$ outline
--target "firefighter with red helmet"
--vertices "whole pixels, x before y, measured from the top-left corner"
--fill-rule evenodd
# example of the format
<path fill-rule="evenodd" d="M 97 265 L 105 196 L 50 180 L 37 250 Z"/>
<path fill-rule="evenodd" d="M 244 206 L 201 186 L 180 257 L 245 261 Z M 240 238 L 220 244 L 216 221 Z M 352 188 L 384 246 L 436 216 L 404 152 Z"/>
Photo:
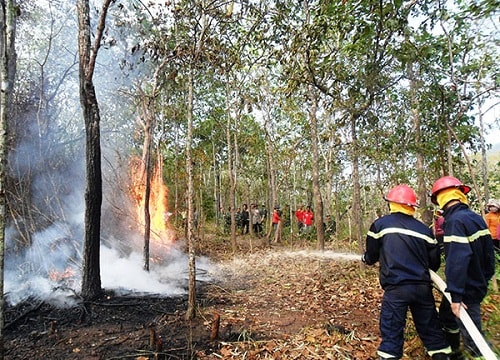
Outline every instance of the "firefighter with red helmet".
<path fill-rule="evenodd" d="M 446 263 L 445 270 L 447 289 L 451 296 L 452 304 L 443 298 L 440 308 L 440 317 L 447 338 L 452 348 L 451 360 L 466 359 L 460 350 L 460 332 L 463 338 L 466 349 L 476 358 L 481 358 L 481 353 L 461 322 L 457 320 L 460 314 L 460 307 L 464 306 L 477 327 L 481 332 L 481 323 L 480 304 L 486 295 L 489 281 L 494 274 L 495 263 L 493 245 L 488 228 L 483 218 L 469 208 L 466 195 L 472 189 L 453 176 L 444 176 L 435 181 L 432 188 L 431 201 L 443 210 L 444 222 L 444 248 Z"/>
<path fill-rule="evenodd" d="M 382 339 L 377 352 L 380 359 L 399 359 L 403 356 L 404 336 L 408 307 L 411 311 L 416 329 L 429 355 L 435 360 L 448 359 L 448 355 L 451 351 L 442 331 L 435 305 L 429 269 L 436 270 L 440 267 L 440 256 L 438 244 L 434 237 L 431 229 L 413 216 L 418 205 L 416 193 L 409 185 L 397 185 L 386 194 L 385 199 L 388 202 L 390 213 L 375 220 L 368 231 L 366 239 L 366 251 L 361 259 L 370 266 L 379 261 L 379 280 L 384 292 L 381 308 L 380 319 L 380 330 Z"/>

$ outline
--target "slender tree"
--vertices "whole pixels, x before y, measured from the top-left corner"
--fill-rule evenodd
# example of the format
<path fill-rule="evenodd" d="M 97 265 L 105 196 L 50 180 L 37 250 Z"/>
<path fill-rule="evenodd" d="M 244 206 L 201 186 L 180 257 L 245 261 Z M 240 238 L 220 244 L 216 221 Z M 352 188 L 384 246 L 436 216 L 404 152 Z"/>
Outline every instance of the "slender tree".
<path fill-rule="evenodd" d="M 7 136 L 8 132 L 7 125 L 7 120 L 9 112 L 10 97 L 13 87 L 16 69 L 16 58 L 15 45 L 17 6 L 15 0 L 0 0 L 1 9 L 0 18 L 0 122 L 0 358 L 4 359 L 4 349 L 3 345 L 4 327 L 5 322 L 4 317 L 4 258 L 5 242 L 6 210 L 5 185 L 7 162 L 8 147 Z"/>
<path fill-rule="evenodd" d="M 433 215 L 432 212 L 426 211 L 427 207 L 427 199 L 428 197 L 426 185 L 425 174 L 422 138 L 421 133 L 421 126 L 420 115 L 418 111 L 418 102 L 417 95 L 419 83 L 416 74 L 414 74 L 414 63 L 410 62 L 408 65 L 408 77 L 410 81 L 410 95 L 411 111 L 414 130 L 415 148 L 417 149 L 416 154 L 417 191 L 418 196 L 420 201 L 420 205 L 424 210 L 422 217 L 423 222 L 427 224 L 432 224 Z"/>
<path fill-rule="evenodd" d="M 196 238 L 194 222 L 194 204 L 195 196 L 193 172 L 193 161 L 191 153 L 191 146 L 193 139 L 193 103 L 194 99 L 193 94 L 193 76 L 192 69 L 189 73 L 187 86 L 188 94 L 187 103 L 188 101 L 186 139 L 186 147 L 185 151 L 186 155 L 186 166 L 188 179 L 187 200 L 187 236 L 189 256 L 189 283 L 188 306 L 186 314 L 186 319 L 191 319 L 195 317 L 196 313 L 196 273 L 195 250 L 195 244 Z"/>
<path fill-rule="evenodd" d="M 104 30 L 106 17 L 111 0 L 104 0 L 96 30 L 93 45 L 91 41 L 91 32 L 89 4 L 89 0 L 78 0 L 77 9 L 79 27 L 78 42 L 79 50 L 80 100 L 83 111 L 83 116 L 85 124 L 86 140 L 86 167 L 85 214 L 85 231 L 83 260 L 82 297 L 87 300 L 93 299 L 102 294 L 100 272 L 100 228 L 102 197 L 102 181 L 100 135 L 100 114 L 93 79 L 97 56 Z"/>
<path fill-rule="evenodd" d="M 325 233 L 323 215 L 324 210 L 323 207 L 323 200 L 320 187 L 319 170 L 319 162 L 320 160 L 319 153 L 318 122 L 317 116 L 318 106 L 317 97 L 315 93 L 315 88 L 310 84 L 308 88 L 309 92 L 309 98 L 310 102 L 309 115 L 312 149 L 312 180 L 314 203 L 314 213 L 315 211 L 314 219 L 317 232 L 318 246 L 320 250 L 324 250 L 325 244 Z"/>
<path fill-rule="evenodd" d="M 236 221 L 235 217 L 236 205 L 236 190 L 237 178 L 235 160 L 234 156 L 235 150 L 234 150 L 232 134 L 233 124 L 231 117 L 229 95 L 230 94 L 229 81 L 226 81 L 226 131 L 227 161 L 229 184 L 229 193 L 230 211 L 231 223 L 230 232 L 232 252 L 235 253 L 237 249 L 236 236 Z"/>
<path fill-rule="evenodd" d="M 151 211 L 150 207 L 151 199 L 151 185 L 153 173 L 153 161 L 154 153 L 158 151 L 157 147 L 154 142 L 153 137 L 157 121 L 156 116 L 156 104 L 158 95 L 161 88 L 160 80 L 162 71 L 164 67 L 165 61 L 156 68 L 153 78 L 153 83 L 151 87 L 151 94 L 147 95 L 144 89 L 139 89 L 140 99 L 141 117 L 140 121 L 143 127 L 144 137 L 142 153 L 142 172 L 139 177 L 139 181 L 144 181 L 144 194 L 139 195 L 144 197 L 144 235 L 143 258 L 143 267 L 145 271 L 150 271 L 150 248 L 151 226 Z M 160 166 L 156 171 L 160 171 Z M 163 176 L 160 172 L 158 176 Z"/>

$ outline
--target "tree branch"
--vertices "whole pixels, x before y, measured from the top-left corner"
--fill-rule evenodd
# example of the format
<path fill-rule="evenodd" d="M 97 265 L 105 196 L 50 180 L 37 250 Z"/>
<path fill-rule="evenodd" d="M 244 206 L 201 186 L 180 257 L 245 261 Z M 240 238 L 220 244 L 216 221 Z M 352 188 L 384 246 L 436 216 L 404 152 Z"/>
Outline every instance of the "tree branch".
<path fill-rule="evenodd" d="M 96 59 L 97 57 L 98 51 L 101 45 L 101 41 L 105 27 L 105 22 L 107 14 L 110 4 L 112 0 L 104 0 L 96 31 L 96 37 L 93 48 L 91 49 L 91 53 L 88 65 L 86 77 L 91 78 L 94 72 Z"/>

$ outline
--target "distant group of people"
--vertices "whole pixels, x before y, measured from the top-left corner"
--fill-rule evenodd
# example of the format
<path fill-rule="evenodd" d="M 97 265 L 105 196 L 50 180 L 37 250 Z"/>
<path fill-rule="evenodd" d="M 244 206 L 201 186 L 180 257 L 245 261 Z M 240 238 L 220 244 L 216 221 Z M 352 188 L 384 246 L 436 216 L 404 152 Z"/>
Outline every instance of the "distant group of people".
<path fill-rule="evenodd" d="M 270 236 L 272 238 L 271 242 L 280 242 L 283 228 L 294 225 L 291 221 L 290 216 L 294 216 L 297 224 L 297 230 L 299 234 L 311 234 L 314 227 L 315 216 L 311 206 L 299 205 L 295 211 L 291 211 L 287 205 L 284 210 L 278 204 L 274 206 L 268 220 L 268 212 L 264 204 L 260 206 L 254 202 L 249 208 L 247 204 L 243 204 L 240 208 L 236 208 L 235 215 L 236 228 L 241 235 L 245 235 L 249 233 L 250 225 L 253 233 L 260 237 L 266 234 L 265 223 L 270 220 L 273 232 Z M 331 215 L 326 215 L 323 226 L 326 235 L 330 236 L 334 234 L 336 230 L 336 223 Z M 230 231 L 231 221 L 231 209 L 226 210 L 221 207 L 220 212 L 225 234 Z"/>
<path fill-rule="evenodd" d="M 382 340 L 378 349 L 379 359 L 399 359 L 403 356 L 404 334 L 407 310 L 410 309 L 416 329 L 427 351 L 433 360 L 461 360 L 466 358 L 460 347 L 461 335 L 466 349 L 476 360 L 481 358 L 481 352 L 460 320 L 460 308 L 466 309 L 476 327 L 481 331 L 481 320 L 480 305 L 487 292 L 489 280 L 494 276 L 495 260 L 492 237 L 499 237 L 493 234 L 483 218 L 469 208 L 467 196 L 471 188 L 452 176 L 445 176 L 435 181 L 432 189 L 431 200 L 439 209 L 435 214 L 434 231 L 414 217 L 415 211 L 419 205 L 415 191 L 407 185 L 394 186 L 384 197 L 389 206 L 390 213 L 375 220 L 371 225 L 366 238 L 366 250 L 361 259 L 369 266 L 379 262 L 379 280 L 384 291 L 380 314 L 380 330 Z M 429 270 L 437 271 L 440 266 L 440 244 L 444 251 L 445 259 L 446 291 L 451 294 L 451 303 L 443 296 L 438 313 L 436 308 L 431 279 Z M 489 202 L 489 213 L 498 213 L 500 204 L 496 202 Z M 498 229 L 498 215 L 496 215 L 496 223 Z"/>
<path fill-rule="evenodd" d="M 260 209 L 257 204 L 251 204 L 249 209 L 246 203 L 240 208 L 236 209 L 235 214 L 235 218 L 236 226 L 242 235 L 249 234 L 250 225 L 251 223 L 253 233 L 259 236 L 263 234 L 265 222 L 267 217 L 267 209 L 263 203 Z M 229 230 L 231 225 L 231 207 L 227 212 L 222 208 L 220 212 L 223 218 L 224 224 L 224 229 L 226 233 L 230 231 Z"/>

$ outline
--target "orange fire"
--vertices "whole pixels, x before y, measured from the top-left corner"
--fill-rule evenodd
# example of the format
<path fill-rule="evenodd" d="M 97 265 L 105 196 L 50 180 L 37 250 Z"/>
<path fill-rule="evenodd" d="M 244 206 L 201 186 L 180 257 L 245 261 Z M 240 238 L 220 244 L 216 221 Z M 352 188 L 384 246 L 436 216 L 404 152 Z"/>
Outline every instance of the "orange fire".
<path fill-rule="evenodd" d="M 171 214 L 168 210 L 167 197 L 168 199 L 168 189 L 164 183 L 162 175 L 162 163 L 161 158 L 159 158 L 152 173 L 150 184 L 149 209 L 150 218 L 151 240 L 161 245 L 170 245 L 174 238 L 171 231 L 168 226 L 168 219 Z M 132 158 L 130 167 L 131 171 L 130 175 L 131 183 L 130 193 L 136 209 L 137 222 L 142 232 L 144 230 L 145 222 L 145 195 L 146 173 L 144 163 L 140 158 Z"/>
<path fill-rule="evenodd" d="M 49 279 L 50 279 L 55 282 L 59 282 L 68 281 L 73 278 L 76 274 L 75 270 L 69 267 L 62 271 L 58 271 L 54 269 L 49 270 L 49 274 L 48 275 Z"/>

